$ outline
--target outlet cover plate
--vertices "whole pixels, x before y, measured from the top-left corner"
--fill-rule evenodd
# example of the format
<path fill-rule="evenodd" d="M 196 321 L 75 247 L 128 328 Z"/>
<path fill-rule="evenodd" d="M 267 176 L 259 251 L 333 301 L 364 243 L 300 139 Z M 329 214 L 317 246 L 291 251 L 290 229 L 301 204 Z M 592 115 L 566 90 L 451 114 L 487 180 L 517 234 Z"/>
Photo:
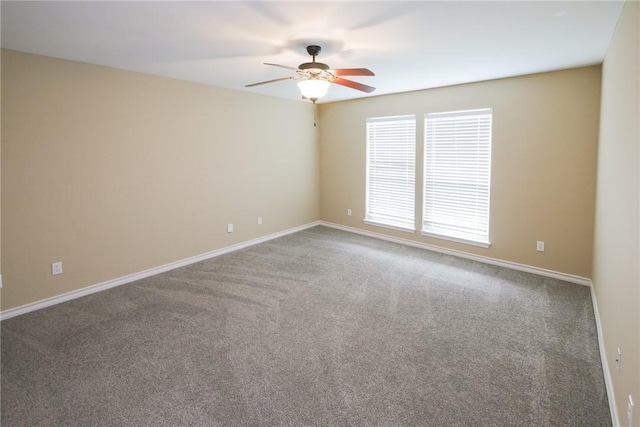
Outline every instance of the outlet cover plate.
<path fill-rule="evenodd" d="M 51 264 L 52 274 L 53 275 L 58 275 L 63 273 L 62 262 L 55 262 Z"/>

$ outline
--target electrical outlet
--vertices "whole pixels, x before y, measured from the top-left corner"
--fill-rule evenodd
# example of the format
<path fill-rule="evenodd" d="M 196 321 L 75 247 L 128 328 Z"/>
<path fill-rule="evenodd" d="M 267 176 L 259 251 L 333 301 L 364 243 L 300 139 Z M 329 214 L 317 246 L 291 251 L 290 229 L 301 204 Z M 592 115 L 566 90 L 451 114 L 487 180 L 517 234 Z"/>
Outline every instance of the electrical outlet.
<path fill-rule="evenodd" d="M 544 252 L 545 248 L 545 243 L 542 241 L 537 241 L 537 243 L 536 247 L 537 251 Z"/>
<path fill-rule="evenodd" d="M 631 395 L 629 395 L 628 398 L 629 399 L 628 404 L 627 416 L 628 422 L 629 427 L 632 427 L 633 423 L 634 403 Z"/>
<path fill-rule="evenodd" d="M 347 215 L 350 216 L 352 215 L 352 211 L 351 209 L 347 209 Z"/>
<path fill-rule="evenodd" d="M 616 360 L 615 358 L 616 364 L 616 369 L 619 374 L 620 372 L 622 359 L 621 361 L 621 351 L 619 347 L 616 350 Z"/>
<path fill-rule="evenodd" d="M 262 225 L 262 217 L 258 217 L 257 219 L 257 223 L 258 225 Z"/>
<path fill-rule="evenodd" d="M 228 224 L 227 227 L 227 233 L 232 233 L 234 231 L 234 227 L 233 224 Z"/>
<path fill-rule="evenodd" d="M 58 275 L 63 273 L 62 262 L 56 262 L 51 264 L 52 274 L 53 275 Z"/>

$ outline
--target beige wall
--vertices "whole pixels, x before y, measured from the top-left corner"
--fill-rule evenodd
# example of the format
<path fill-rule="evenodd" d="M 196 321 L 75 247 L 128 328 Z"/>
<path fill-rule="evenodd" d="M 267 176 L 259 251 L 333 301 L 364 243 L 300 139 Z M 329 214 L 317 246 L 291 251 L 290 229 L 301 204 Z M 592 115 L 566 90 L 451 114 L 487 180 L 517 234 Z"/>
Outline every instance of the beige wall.
<path fill-rule="evenodd" d="M 621 425 L 627 426 L 627 408 L 628 396 L 632 394 L 635 405 L 634 426 L 640 426 L 640 118 L 640 62 L 640 3 L 631 1 L 626 3 L 604 61 L 603 70 L 601 123 L 598 163 L 596 215 L 594 242 L 593 284 L 602 326 L 602 336 Z M 617 372 L 615 360 L 618 346 L 623 354 L 621 372 Z"/>
<path fill-rule="evenodd" d="M 2 252 L 3 293 L 2 311 L 18 306 L 304 224 L 319 219 L 319 160 L 312 105 L 298 101 L 291 101 L 96 66 L 3 50 L 2 55 Z M 52 277 L 51 262 L 63 261 L 64 274 Z M 226 223 L 235 223 L 235 233 L 226 234 Z M 257 226 L 257 216 L 263 216 L 264 225 Z"/>
<path fill-rule="evenodd" d="M 593 66 L 584 68 L 505 79 L 321 105 L 320 109 L 321 143 L 321 218 L 326 221 L 493 258 L 585 277 L 591 275 L 594 192 L 599 113 L 601 67 Z M 493 107 L 492 176 L 490 234 L 492 245 L 487 249 L 401 232 L 364 224 L 366 171 L 365 119 L 369 117 L 416 114 L 418 122 L 418 140 L 417 159 L 422 159 L 423 119 L 425 113 L 483 108 Z M 417 171 L 417 205 L 421 206 L 421 164 L 419 160 Z M 546 252 L 536 252 L 537 240 L 545 241 Z M 353 217 L 346 216 L 347 208 L 353 209 Z M 416 224 L 420 224 L 420 209 L 416 213 Z"/>

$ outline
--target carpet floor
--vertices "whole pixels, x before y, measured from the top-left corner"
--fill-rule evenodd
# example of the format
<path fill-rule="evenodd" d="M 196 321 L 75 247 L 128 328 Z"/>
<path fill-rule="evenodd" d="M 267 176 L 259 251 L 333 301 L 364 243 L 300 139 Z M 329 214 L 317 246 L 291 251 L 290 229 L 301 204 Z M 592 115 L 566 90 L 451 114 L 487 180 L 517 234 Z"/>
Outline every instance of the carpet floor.
<path fill-rule="evenodd" d="M 7 320 L 1 322 L 1 426 L 369 426 L 611 426 L 589 288 L 319 226 L 175 270 Z"/>

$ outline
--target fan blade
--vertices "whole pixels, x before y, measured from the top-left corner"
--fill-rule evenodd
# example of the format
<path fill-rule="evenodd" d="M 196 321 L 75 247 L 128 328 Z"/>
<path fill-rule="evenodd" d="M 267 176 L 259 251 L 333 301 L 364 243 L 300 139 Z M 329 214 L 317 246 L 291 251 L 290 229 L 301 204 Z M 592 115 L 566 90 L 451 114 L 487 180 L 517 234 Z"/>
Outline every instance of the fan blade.
<path fill-rule="evenodd" d="M 291 70 L 297 70 L 297 68 L 286 66 L 278 64 L 268 63 L 264 63 L 264 65 L 274 66 Z"/>
<path fill-rule="evenodd" d="M 260 82 L 251 84 L 245 85 L 245 87 L 252 87 L 265 84 L 272 83 L 280 81 L 295 79 L 297 78 L 297 76 L 293 76 L 291 77 L 287 77 L 281 78 L 265 81 Z"/>
<path fill-rule="evenodd" d="M 336 76 L 372 76 L 376 75 L 370 70 L 365 68 L 351 68 L 347 69 L 340 69 L 328 70 Z"/>
<path fill-rule="evenodd" d="M 336 79 L 331 82 L 337 84 L 344 86 L 354 89 L 369 93 L 373 92 L 376 88 L 369 86 L 353 81 L 341 78 L 336 78 Z"/>

